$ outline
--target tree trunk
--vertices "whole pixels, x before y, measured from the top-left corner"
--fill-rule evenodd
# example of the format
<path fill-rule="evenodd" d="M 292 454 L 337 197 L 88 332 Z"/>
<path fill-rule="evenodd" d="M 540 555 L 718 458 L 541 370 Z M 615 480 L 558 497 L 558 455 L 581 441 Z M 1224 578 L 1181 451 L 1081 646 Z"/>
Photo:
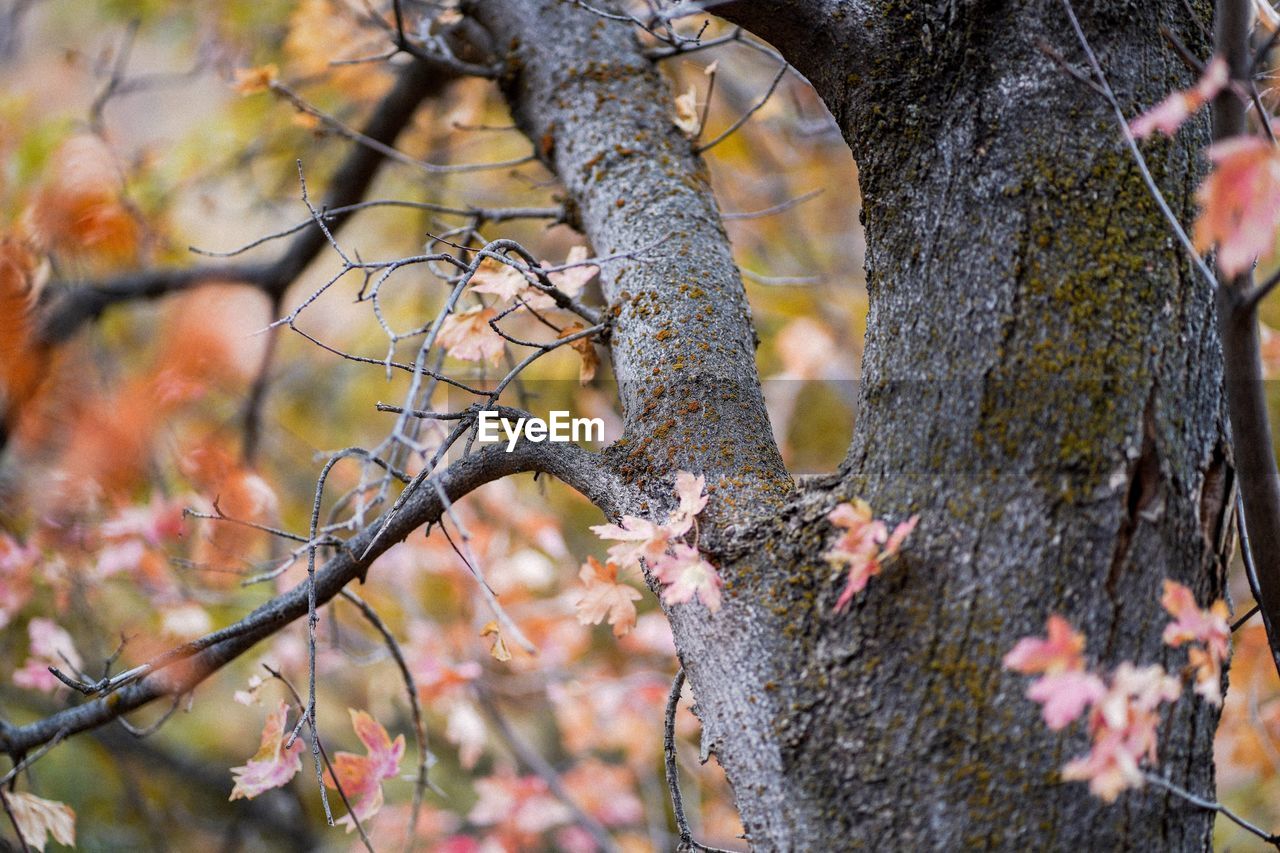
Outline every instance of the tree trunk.
<path fill-rule="evenodd" d="M 1025 694 L 1025 678 L 1001 670 L 1000 657 L 1057 611 L 1087 634 L 1089 659 L 1107 668 L 1125 659 L 1179 669 L 1185 654 L 1162 646 L 1161 580 L 1168 577 L 1190 585 L 1202 602 L 1222 594 L 1232 478 L 1220 395 L 1221 362 L 1211 289 L 1190 272 L 1125 148 L 1105 102 L 1045 57 L 1037 38 L 1071 58 L 1080 54 L 1059 4 L 742 2 L 715 8 L 771 40 L 813 83 L 842 128 L 858 162 L 867 233 L 870 312 L 859 415 L 851 450 L 838 475 L 788 494 L 773 451 L 764 445 L 741 282 L 724 264 L 723 237 L 700 163 L 669 123 L 671 97 L 642 59 L 628 26 L 567 3 L 490 0 L 479 11 L 514 60 L 505 87 L 518 119 L 582 210 L 582 225 L 601 253 L 648 243 L 665 223 L 676 237 L 657 252 L 662 261 L 605 271 L 605 293 L 618 315 L 612 346 L 627 412 L 629 450 L 614 452 L 624 474 L 657 497 L 677 466 L 708 473 L 714 514 L 702 540 L 726 578 L 727 606 L 714 617 L 694 604 L 669 612 L 710 745 L 729 775 L 749 839 L 757 849 L 934 848 L 1207 848 L 1213 815 L 1149 788 L 1108 807 L 1056 772 L 1087 745 L 1081 732 L 1049 733 Z M 1077 9 L 1127 111 L 1148 105 L 1190 77 L 1157 34 L 1162 22 L 1203 55 L 1204 39 L 1177 0 L 1096 1 Z M 822 559 L 833 530 L 823 516 L 837 501 L 864 496 L 881 515 L 923 518 L 903 558 L 874 580 L 846 614 L 832 612 L 841 584 Z M 1212 738 L 1218 715 L 1188 692 L 1161 726 L 1160 773 L 1196 793 L 1212 793 Z M 1204 126 L 1146 147 L 1151 169 L 1174 210 L 1190 218 Z M 685 368 L 679 406 L 652 390 Z"/>

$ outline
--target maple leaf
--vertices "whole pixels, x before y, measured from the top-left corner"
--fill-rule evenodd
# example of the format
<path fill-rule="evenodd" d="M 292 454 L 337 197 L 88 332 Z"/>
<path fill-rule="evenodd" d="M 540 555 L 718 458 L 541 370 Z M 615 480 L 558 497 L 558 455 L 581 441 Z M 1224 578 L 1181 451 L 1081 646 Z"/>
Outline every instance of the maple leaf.
<path fill-rule="evenodd" d="M 577 296 L 585 286 L 599 271 L 599 267 L 594 264 L 586 264 L 582 263 L 590 256 L 586 246 L 578 245 L 571 248 L 560 266 L 570 267 L 566 269 L 548 273 L 547 277 L 557 289 L 569 296 Z M 543 266 L 555 266 L 545 261 Z"/>
<path fill-rule="evenodd" d="M 708 501 L 705 491 L 706 477 L 682 470 L 677 472 L 675 483 L 675 492 L 679 503 L 665 524 L 674 536 L 681 536 L 692 527 L 694 517 L 704 509 Z"/>
<path fill-rule="evenodd" d="M 593 343 L 589 337 L 582 337 L 569 344 L 580 356 L 580 364 L 579 379 L 580 385 L 585 386 L 595 377 L 600 361 Z M 567 337 L 582 331 L 586 328 L 583 324 L 575 322 L 561 332 L 559 338 Z"/>
<path fill-rule="evenodd" d="M 1192 88 L 1173 92 L 1153 108 L 1132 121 L 1130 127 L 1132 134 L 1140 140 L 1158 131 L 1170 136 L 1192 115 L 1198 111 L 1228 85 L 1230 77 L 1228 65 L 1222 57 L 1216 55 L 1208 64 L 1199 80 Z"/>
<path fill-rule="evenodd" d="M 498 313 L 495 309 L 478 306 L 467 311 L 451 313 L 443 322 L 437 340 L 440 346 L 444 347 L 448 355 L 459 360 L 470 361 L 487 361 L 495 365 L 503 352 L 503 341 L 487 324 Z"/>
<path fill-rule="evenodd" d="M 691 85 L 687 92 L 676 97 L 675 104 L 674 124 L 683 132 L 691 137 L 697 134 L 700 128 L 700 120 L 697 109 L 697 88 Z"/>
<path fill-rule="evenodd" d="M 278 68 L 273 62 L 252 68 L 236 69 L 234 73 L 234 91 L 241 95 L 249 95 L 263 92 L 268 90 L 278 77 Z"/>
<path fill-rule="evenodd" d="M 530 288 L 529 282 L 521 272 L 512 266 L 490 258 L 485 258 L 477 267 L 471 278 L 470 285 L 471 290 L 478 293 L 493 294 L 506 301 L 512 300 Z"/>
<path fill-rule="evenodd" d="M 1260 137 L 1238 136 L 1217 142 L 1206 151 L 1214 168 L 1196 193 L 1201 210 L 1194 226 L 1194 243 L 1200 252 L 1217 245 L 1217 265 L 1225 276 L 1232 277 L 1249 269 L 1256 257 L 1270 257 L 1274 249 L 1276 227 L 1280 222 L 1280 149 Z"/>
<path fill-rule="evenodd" d="M 1110 803 L 1125 789 L 1141 787 L 1144 781 L 1138 765 L 1144 760 L 1156 762 L 1157 730 L 1160 719 L 1158 707 L 1163 703 L 1176 701 L 1181 694 L 1181 684 L 1158 665 L 1139 667 L 1123 661 L 1116 669 L 1104 694 L 1095 701 L 1090 717 L 1090 726 L 1093 742 L 1090 752 L 1070 762 L 1063 768 L 1062 775 L 1065 780 L 1088 781 L 1093 794 Z"/>
<path fill-rule="evenodd" d="M 600 538 L 619 541 L 608 549 L 609 561 L 615 563 L 622 569 L 632 568 L 641 569 L 640 559 L 644 558 L 652 562 L 661 558 L 666 551 L 672 537 L 670 528 L 633 516 L 623 516 L 618 524 L 595 525 L 589 528 Z"/>
<path fill-rule="evenodd" d="M 1221 705 L 1221 675 L 1222 665 L 1228 657 L 1231 632 L 1227 604 L 1221 600 L 1215 601 L 1208 610 L 1199 608 L 1190 589 L 1183 585 L 1166 579 L 1161 604 L 1177 621 L 1168 624 L 1163 633 L 1163 642 L 1175 648 L 1187 643 L 1200 644 L 1189 649 L 1189 659 L 1195 671 L 1196 691 L 1212 704 Z"/>
<path fill-rule="evenodd" d="M 296 740 L 290 748 L 286 749 L 285 744 L 291 732 L 286 726 L 289 706 L 282 699 L 275 710 L 268 714 L 261 737 L 259 749 L 243 766 L 230 768 L 235 782 L 229 800 L 253 798 L 267 790 L 283 786 L 302 768 L 299 755 L 303 746 L 301 740 Z"/>
<path fill-rule="evenodd" d="M 1113 803 L 1125 789 L 1142 787 L 1144 780 L 1133 751 L 1128 746 L 1122 733 L 1108 732 L 1104 737 L 1097 741 L 1089 752 L 1067 763 L 1060 773 L 1065 781 L 1087 781 L 1091 793 L 1108 803 Z"/>
<path fill-rule="evenodd" d="M 860 499 L 837 505 L 827 516 L 829 521 L 844 530 L 825 555 L 828 562 L 835 567 L 849 569 L 846 585 L 835 605 L 836 612 L 844 610 L 858 593 L 865 589 L 871 577 L 880 573 L 884 562 L 897 554 L 902 544 L 918 524 L 919 516 L 913 516 L 896 526 L 891 533 L 883 520 L 874 519 L 870 506 L 864 501 Z"/>
<path fill-rule="evenodd" d="M 1045 673 L 1052 674 L 1084 670 L 1083 650 L 1085 645 L 1085 635 L 1075 631 L 1067 620 L 1054 613 L 1047 620 L 1047 638 L 1027 637 L 1020 640 L 1003 658 L 1003 667 L 1025 674 Z"/>
<path fill-rule="evenodd" d="M 382 781 L 397 776 L 405 748 L 405 737 L 399 734 L 393 742 L 384 728 L 368 712 L 349 709 L 353 729 L 367 752 L 363 756 L 341 751 L 335 754 L 332 763 L 332 774 L 326 770 L 324 780 L 326 785 L 336 788 L 335 776 L 347 798 L 352 801 L 352 814 L 345 816 L 336 823 L 347 823 L 347 832 L 354 831 L 356 818 L 362 823 L 379 811 L 383 803 Z"/>
<path fill-rule="evenodd" d="M 42 798 L 28 793 L 0 790 L 0 794 L 13 818 L 19 833 L 26 845 L 38 851 L 44 851 L 49 836 L 62 845 L 75 846 L 75 812 L 63 803 Z"/>
<path fill-rule="evenodd" d="M 1106 694 L 1106 687 L 1102 680 L 1091 673 L 1079 671 L 1067 671 L 1044 676 L 1031 684 L 1026 695 L 1042 705 L 1042 716 L 1049 728 L 1056 731 L 1063 728 L 1080 717 L 1088 707 L 1097 702 Z"/>
<path fill-rule="evenodd" d="M 671 555 L 665 555 L 654 563 L 654 575 L 665 585 L 662 596 L 665 602 L 674 604 L 688 602 L 696 595 L 711 612 L 719 611 L 721 604 L 721 579 L 713 566 L 703 558 L 697 548 L 682 543 L 673 547 Z"/>
<path fill-rule="evenodd" d="M 1047 620 L 1047 638 L 1029 637 L 1021 639 L 1003 659 L 1003 667 L 1026 674 L 1043 674 L 1027 690 L 1027 697 L 1042 705 L 1042 716 L 1051 730 L 1059 730 L 1075 720 L 1091 705 L 1095 704 L 1106 695 L 1106 686 L 1100 678 L 1085 671 L 1083 652 L 1085 641 L 1083 634 L 1076 632 L 1064 618 L 1055 614 Z"/>
<path fill-rule="evenodd" d="M 579 623 L 597 625 L 607 618 L 608 624 L 612 626 L 614 635 L 621 638 L 635 626 L 637 615 L 634 602 L 641 599 L 641 593 L 629 585 L 617 580 L 618 567 L 612 563 L 601 564 L 593 557 L 588 557 L 588 561 L 582 565 L 578 576 L 586 588 L 583 596 L 575 605 Z"/>

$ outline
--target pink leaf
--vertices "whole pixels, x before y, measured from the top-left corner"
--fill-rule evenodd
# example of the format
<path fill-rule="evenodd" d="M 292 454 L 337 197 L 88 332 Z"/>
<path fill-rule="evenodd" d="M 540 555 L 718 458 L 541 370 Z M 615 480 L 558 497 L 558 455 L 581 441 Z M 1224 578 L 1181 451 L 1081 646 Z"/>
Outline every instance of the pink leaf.
<path fill-rule="evenodd" d="M 697 548 L 684 544 L 674 546 L 670 556 L 664 556 L 653 565 L 654 573 L 658 580 L 667 586 L 663 591 L 663 600 L 669 603 L 683 603 L 689 601 L 696 595 L 711 612 L 717 612 L 721 605 L 721 581 L 714 567 L 702 557 Z"/>
<path fill-rule="evenodd" d="M 236 783 L 229 799 L 252 798 L 267 790 L 283 786 L 302 768 L 299 756 L 303 746 L 301 740 L 296 740 L 290 749 L 286 750 L 285 743 L 290 733 L 287 729 L 288 706 L 282 699 L 276 709 L 268 715 L 262 734 L 259 749 L 244 766 L 231 768 Z"/>
<path fill-rule="evenodd" d="M 1257 256 L 1270 257 L 1274 248 L 1276 228 L 1280 221 L 1280 150 L 1265 140 L 1251 135 L 1229 138 L 1214 144 L 1206 152 L 1215 167 L 1196 193 L 1201 210 L 1194 227 L 1195 245 L 1201 252 L 1217 245 L 1217 263 L 1223 274 L 1232 277 L 1249 269 Z"/>
<path fill-rule="evenodd" d="M 354 816 L 362 822 L 376 814 L 383 802 L 382 780 L 396 777 L 405 748 L 404 735 L 399 735 L 393 742 L 384 728 L 366 712 L 349 709 L 353 728 L 366 750 L 366 755 L 362 756 L 347 752 L 338 752 L 333 756 L 333 773 L 325 772 L 325 783 L 331 787 L 336 787 L 334 775 L 348 798 L 356 798 L 353 807 Z M 348 833 L 354 829 L 354 821 L 348 816 L 338 823 L 346 823 Z"/>
<path fill-rule="evenodd" d="M 1135 137 L 1142 139 L 1157 131 L 1172 136 L 1184 122 L 1218 94 L 1229 82 L 1229 70 L 1226 62 L 1221 56 L 1215 56 L 1206 67 L 1202 76 L 1191 89 L 1174 92 L 1150 110 L 1132 121 L 1129 128 Z"/>
<path fill-rule="evenodd" d="M 1059 730 L 1076 720 L 1087 708 L 1105 695 L 1106 688 L 1103 682 L 1094 674 L 1078 671 L 1067 671 L 1039 678 L 1028 688 L 1027 697 L 1042 704 L 1043 718 L 1050 729 Z"/>
<path fill-rule="evenodd" d="M 1069 671 L 1078 671 L 1084 668 L 1083 652 L 1085 641 L 1084 635 L 1074 631 L 1069 623 L 1059 615 L 1053 614 L 1047 621 L 1047 639 L 1028 637 L 1021 639 L 1003 659 L 1003 667 L 1026 674 L 1041 673 L 1054 674 Z"/>

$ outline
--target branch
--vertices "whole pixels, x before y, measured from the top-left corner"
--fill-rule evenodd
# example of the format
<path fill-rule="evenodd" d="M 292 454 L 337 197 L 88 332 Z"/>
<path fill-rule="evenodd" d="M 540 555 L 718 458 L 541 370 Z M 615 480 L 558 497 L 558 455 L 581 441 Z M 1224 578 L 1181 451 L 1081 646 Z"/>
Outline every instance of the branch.
<path fill-rule="evenodd" d="M 271 297 L 279 297 L 328 244 L 323 232 L 314 226 L 301 230 L 278 260 L 265 264 L 205 264 L 179 269 L 158 269 L 128 273 L 104 282 L 60 286 L 48 305 L 41 326 L 41 338 L 48 343 L 59 343 L 71 337 L 82 325 L 93 320 L 115 303 L 140 299 L 152 299 L 201 284 L 219 281 L 243 283 L 258 288 Z M 406 66 L 360 132 L 363 137 L 390 146 L 411 121 L 416 109 L 425 99 L 439 94 L 456 75 L 449 68 L 420 59 Z M 357 208 L 385 158 L 385 154 L 366 145 L 355 145 L 332 177 L 321 208 L 326 211 L 325 222 L 333 232 L 341 228 Z"/>
<path fill-rule="evenodd" d="M 1218 286 L 1218 320 L 1224 360 L 1224 379 L 1235 462 L 1254 567 L 1252 581 L 1275 665 L 1280 671 L 1280 474 L 1274 454 L 1262 367 L 1253 273 L 1251 269 Z M 1215 51 L 1226 59 L 1233 80 L 1247 85 L 1252 76 L 1252 58 L 1248 43 L 1252 9 L 1248 0 L 1219 0 L 1215 25 Z M 1228 86 L 1212 103 L 1214 140 L 1219 140 L 1248 132 L 1246 104 Z"/>
<path fill-rule="evenodd" d="M 680 839 L 680 843 L 677 849 L 681 853 L 701 851 L 708 853 L 729 853 L 718 848 L 709 847 L 694 840 L 685 814 L 678 776 L 678 766 L 676 750 L 675 719 L 681 693 L 685 680 L 684 670 L 680 667 L 673 679 L 665 710 L 664 741 L 665 772 L 666 780 L 672 799 L 673 813 Z"/>
<path fill-rule="evenodd" d="M 378 556 L 424 524 L 436 522 L 446 510 L 445 499 L 453 502 L 484 484 L 512 474 L 533 471 L 551 474 L 575 489 L 613 517 L 634 504 L 636 492 L 605 467 L 600 456 L 575 445 L 521 442 L 509 453 L 497 446 L 463 457 L 434 478 L 439 487 L 418 489 L 402 506 L 380 537 L 385 517 L 380 517 L 339 548 L 338 553 L 316 572 L 314 590 L 316 604 L 324 604 L 336 597 L 347 583 L 363 575 Z M 135 680 L 110 694 L 26 725 L 0 727 L 0 750 L 14 756 L 22 754 L 54 738 L 60 732 L 71 735 L 101 726 L 158 698 L 186 692 L 267 637 L 308 612 L 309 583 L 303 582 L 260 606 L 237 623 L 173 650 L 154 663 L 134 668 Z"/>
<path fill-rule="evenodd" d="M 515 120 L 562 182 L 584 232 L 598 251 L 642 255 L 639 263 L 604 265 L 599 278 L 614 319 L 609 343 L 626 423 L 620 473 L 638 483 L 658 486 L 666 474 L 682 467 L 705 475 L 727 499 L 713 503 L 711 515 L 728 510 L 734 492 L 751 498 L 737 504 L 766 510 L 790 492 L 792 484 L 773 439 L 756 368 L 754 330 L 743 284 L 721 221 L 705 164 L 690 141 L 672 125 L 674 96 L 638 43 L 630 16 L 614 14 L 604 3 L 546 5 L 535 0 L 476 0 L 473 14 L 493 33 L 494 43 L 515 45 L 502 83 Z M 728 451 L 721 436 L 737 436 Z"/>

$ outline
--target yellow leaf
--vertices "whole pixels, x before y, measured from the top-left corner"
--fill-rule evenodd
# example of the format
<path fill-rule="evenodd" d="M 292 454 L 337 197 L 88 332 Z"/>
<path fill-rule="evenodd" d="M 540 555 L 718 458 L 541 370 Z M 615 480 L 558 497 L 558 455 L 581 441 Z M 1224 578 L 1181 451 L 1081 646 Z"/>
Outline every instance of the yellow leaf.
<path fill-rule="evenodd" d="M 506 662 L 511 660 L 511 655 L 496 621 L 490 621 L 482 628 L 480 636 L 485 637 L 493 635 L 494 639 L 490 651 L 493 658 L 501 662 Z"/>
<path fill-rule="evenodd" d="M 234 90 L 241 95 L 249 95 L 267 91 L 278 77 L 278 67 L 272 63 L 260 66 L 244 69 L 236 69 L 235 74 Z"/>

